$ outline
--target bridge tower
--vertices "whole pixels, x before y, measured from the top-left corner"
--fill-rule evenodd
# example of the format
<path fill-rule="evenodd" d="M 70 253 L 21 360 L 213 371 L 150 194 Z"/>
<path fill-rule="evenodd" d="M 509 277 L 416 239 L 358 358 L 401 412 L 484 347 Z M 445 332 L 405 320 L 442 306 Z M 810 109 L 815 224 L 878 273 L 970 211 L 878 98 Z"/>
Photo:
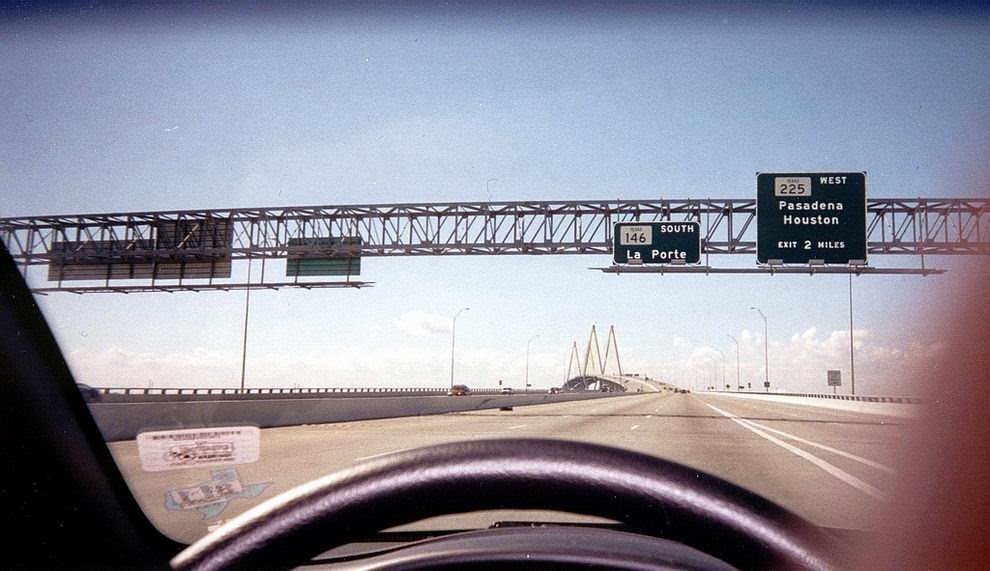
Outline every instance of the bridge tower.
<path fill-rule="evenodd" d="M 582 367 L 579 353 L 576 341 L 575 341 L 572 346 L 569 356 L 566 375 L 564 379 L 565 383 L 572 378 L 572 371 L 582 371 Z"/>
<path fill-rule="evenodd" d="M 609 329 L 606 347 L 605 357 L 602 363 L 601 373 L 604 375 L 606 372 L 606 367 L 609 361 L 610 356 L 613 352 L 619 377 L 623 375 L 618 349 L 616 336 L 614 330 L 614 325 L 611 325 Z"/>
<path fill-rule="evenodd" d="M 613 374 L 608 379 L 607 368 L 610 362 L 614 359 L 619 378 L 623 375 L 619 354 L 617 340 L 613 325 L 609 327 L 604 360 L 603 358 L 597 333 L 597 325 L 593 325 L 588 340 L 582 362 L 576 341 L 572 345 L 568 358 L 567 373 L 564 386 L 566 390 L 595 390 L 605 387 L 611 387 L 616 390 L 624 390 L 624 380 L 613 378 L 617 375 Z M 578 374 L 571 377 L 576 368 Z"/>
<path fill-rule="evenodd" d="M 593 375 L 596 376 L 602 374 L 603 366 L 599 342 L 597 336 L 596 325 L 593 325 L 591 331 L 586 348 L 584 362 L 581 371 L 583 376 Z M 593 367 L 588 369 L 593 363 Z M 594 348 L 594 354 L 592 351 Z"/>

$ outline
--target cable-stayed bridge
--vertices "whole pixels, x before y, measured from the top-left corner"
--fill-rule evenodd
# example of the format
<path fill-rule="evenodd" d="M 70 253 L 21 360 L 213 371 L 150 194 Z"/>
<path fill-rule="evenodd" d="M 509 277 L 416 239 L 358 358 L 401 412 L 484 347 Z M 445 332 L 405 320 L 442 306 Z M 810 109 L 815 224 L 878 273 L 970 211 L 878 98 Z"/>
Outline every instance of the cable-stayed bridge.
<path fill-rule="evenodd" d="M 593 324 L 582 357 L 578 350 L 578 343 L 574 341 L 569 356 L 563 391 L 648 392 L 673 391 L 679 388 L 659 380 L 636 374 L 625 374 L 622 368 L 614 326 L 609 327 L 603 356 L 597 333 L 597 326 Z"/>

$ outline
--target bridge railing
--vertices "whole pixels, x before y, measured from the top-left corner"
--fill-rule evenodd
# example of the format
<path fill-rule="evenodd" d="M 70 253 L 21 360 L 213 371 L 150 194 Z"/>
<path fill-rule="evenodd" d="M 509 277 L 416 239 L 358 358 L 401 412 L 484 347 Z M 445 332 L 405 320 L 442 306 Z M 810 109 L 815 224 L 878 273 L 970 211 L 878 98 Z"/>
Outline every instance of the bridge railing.
<path fill-rule="evenodd" d="M 326 387 L 322 388 L 306 387 L 285 387 L 251 388 L 183 387 L 91 387 L 87 388 L 102 395 L 153 396 L 190 395 L 348 395 L 375 394 L 418 394 L 431 395 L 446 394 L 449 387 Z M 479 388 L 470 389 L 470 393 L 482 395 L 489 394 L 501 394 L 502 388 Z M 527 390 L 512 390 L 512 394 L 537 394 L 546 392 L 546 389 L 531 389 Z"/>
<path fill-rule="evenodd" d="M 175 388 L 171 387 L 161 388 L 137 387 L 93 387 L 102 394 L 148 395 L 219 394 L 306 394 L 367 393 L 371 392 L 380 393 L 432 392 L 446 392 L 447 388 L 425 387 L 402 388 L 388 387 L 351 387 L 307 388 L 293 387 L 267 388 L 253 388 L 241 389 L 237 388 L 183 387 Z"/>
<path fill-rule="evenodd" d="M 777 392 L 770 393 L 751 391 L 707 391 L 712 393 L 739 394 L 759 396 L 783 396 L 813 398 L 859 402 L 885 403 L 902 404 L 927 404 L 927 400 L 922 398 L 914 397 L 870 395 L 845 395 L 821 393 Z"/>

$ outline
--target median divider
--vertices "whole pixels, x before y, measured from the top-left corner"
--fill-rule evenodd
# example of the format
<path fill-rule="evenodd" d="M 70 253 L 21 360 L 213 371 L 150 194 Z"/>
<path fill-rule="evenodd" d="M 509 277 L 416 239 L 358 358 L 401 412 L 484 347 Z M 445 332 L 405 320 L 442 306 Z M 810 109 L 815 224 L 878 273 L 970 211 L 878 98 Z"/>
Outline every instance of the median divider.
<path fill-rule="evenodd" d="M 242 398 L 248 395 L 227 395 L 226 400 L 171 400 L 167 402 L 129 402 L 112 398 L 88 403 L 90 408 L 107 441 L 133 440 L 138 433 L 152 430 L 243 425 L 253 425 L 263 428 L 390 418 L 438 414 L 634 395 L 643 393 L 607 393 L 588 391 L 553 393 L 535 393 L 507 395 L 495 394 L 476 394 L 461 396 L 378 395 L 374 398 L 354 395 L 341 395 L 322 398 L 312 395 L 279 395 L 272 399 Z"/>

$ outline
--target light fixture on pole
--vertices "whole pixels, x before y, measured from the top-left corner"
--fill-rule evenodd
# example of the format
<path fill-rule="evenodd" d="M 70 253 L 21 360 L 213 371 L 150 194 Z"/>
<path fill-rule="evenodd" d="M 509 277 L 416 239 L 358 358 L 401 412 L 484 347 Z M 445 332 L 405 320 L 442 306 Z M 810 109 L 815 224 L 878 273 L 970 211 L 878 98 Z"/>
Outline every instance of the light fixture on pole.
<path fill-rule="evenodd" d="M 450 382 L 451 389 L 453 387 L 454 383 L 455 343 L 456 331 L 456 321 L 461 312 L 468 310 L 470 309 L 466 307 L 459 310 L 454 316 L 452 320 L 451 352 Z"/>
<path fill-rule="evenodd" d="M 529 379 L 529 360 L 530 344 L 534 339 L 539 337 L 539 334 L 535 334 L 531 336 L 527 342 L 526 357 L 525 382 L 525 389 L 528 390 L 530 386 Z"/>
<path fill-rule="evenodd" d="M 740 372 L 740 355 L 739 344 L 735 337 L 731 335 L 727 335 L 735 344 L 737 367 L 737 384 L 736 382 L 737 387 L 741 387 Z"/>

